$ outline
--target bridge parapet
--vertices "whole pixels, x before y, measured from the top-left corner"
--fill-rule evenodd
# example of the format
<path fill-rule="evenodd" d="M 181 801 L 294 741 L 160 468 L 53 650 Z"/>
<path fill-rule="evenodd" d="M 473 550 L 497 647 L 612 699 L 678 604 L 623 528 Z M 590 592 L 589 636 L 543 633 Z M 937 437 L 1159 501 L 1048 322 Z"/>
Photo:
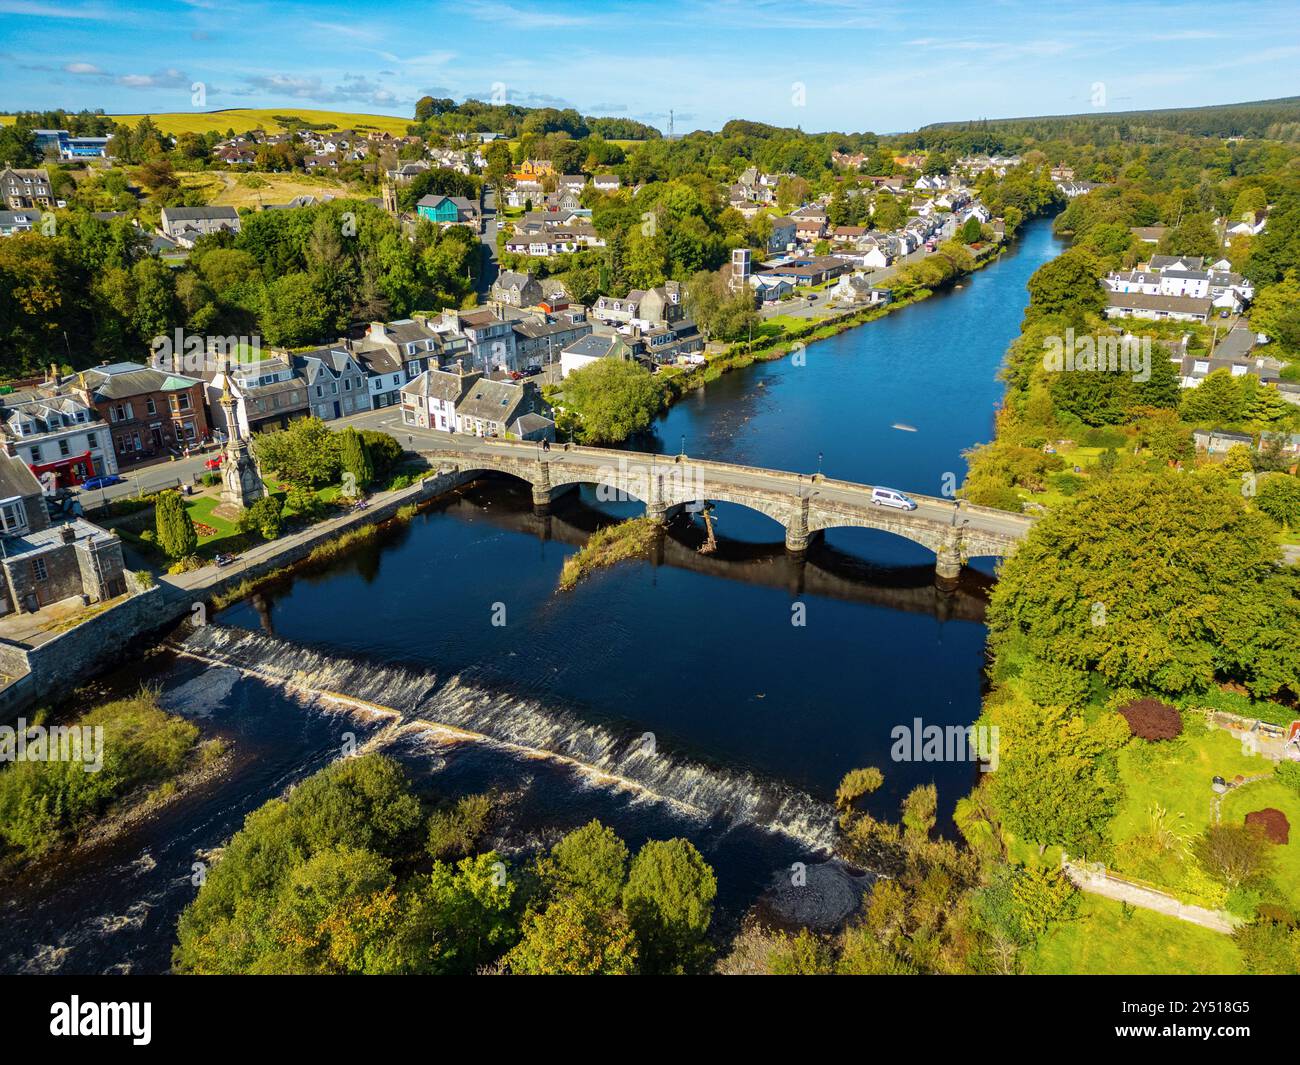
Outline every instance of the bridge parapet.
<path fill-rule="evenodd" d="M 1033 525 L 1033 518 L 937 497 L 909 494 L 919 507 L 912 511 L 895 510 L 871 502 L 872 486 L 835 479 L 677 455 L 673 456 L 566 445 L 545 450 L 535 443 L 476 439 L 471 445 L 450 440 L 427 450 L 429 455 L 454 462 L 466 480 L 481 471 L 503 472 L 531 484 L 534 503 L 545 504 L 558 492 L 578 484 L 605 484 L 645 503 L 648 514 L 661 519 L 683 505 L 705 499 L 736 504 L 766 514 L 785 528 L 787 548 L 801 553 L 822 530 L 841 527 L 871 528 L 904 537 L 935 552 L 940 576 L 956 577 L 965 556 L 1009 554 Z"/>

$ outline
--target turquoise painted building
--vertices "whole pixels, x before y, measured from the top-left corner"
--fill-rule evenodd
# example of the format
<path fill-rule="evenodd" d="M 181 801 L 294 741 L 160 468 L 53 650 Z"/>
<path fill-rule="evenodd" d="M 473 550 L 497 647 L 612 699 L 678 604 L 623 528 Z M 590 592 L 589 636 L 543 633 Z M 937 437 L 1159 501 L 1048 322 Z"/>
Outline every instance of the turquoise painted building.
<path fill-rule="evenodd" d="M 443 195 L 427 195 L 417 202 L 417 213 L 422 217 L 441 224 L 455 224 L 461 220 L 461 212 L 453 198 Z"/>

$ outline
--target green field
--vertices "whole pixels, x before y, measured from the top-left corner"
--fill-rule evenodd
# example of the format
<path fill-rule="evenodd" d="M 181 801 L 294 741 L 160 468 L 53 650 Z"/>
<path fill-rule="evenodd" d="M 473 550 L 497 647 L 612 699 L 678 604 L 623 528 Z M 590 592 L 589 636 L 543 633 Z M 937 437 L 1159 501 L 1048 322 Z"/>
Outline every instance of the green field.
<path fill-rule="evenodd" d="M 337 129 L 380 130 L 398 136 L 405 135 L 411 118 L 307 109 L 286 105 L 279 107 L 256 109 L 236 109 L 208 112 L 192 112 L 152 113 L 148 115 L 163 133 L 174 134 L 215 130 L 222 133 L 232 128 L 239 134 L 259 127 L 269 132 L 281 132 L 285 128 L 275 120 L 274 115 L 293 116 L 313 124 L 330 123 Z M 111 116 L 116 122 L 133 125 L 141 119 L 141 114 Z"/>
<path fill-rule="evenodd" d="M 1120 902 L 1085 894 L 1077 918 L 1054 926 L 1026 958 L 1026 971 L 1035 974 L 1095 974 L 1134 975 L 1178 974 L 1182 975 L 1237 974 L 1242 972 L 1239 952 L 1232 937 L 1143 909 L 1131 909 L 1127 917 Z"/>

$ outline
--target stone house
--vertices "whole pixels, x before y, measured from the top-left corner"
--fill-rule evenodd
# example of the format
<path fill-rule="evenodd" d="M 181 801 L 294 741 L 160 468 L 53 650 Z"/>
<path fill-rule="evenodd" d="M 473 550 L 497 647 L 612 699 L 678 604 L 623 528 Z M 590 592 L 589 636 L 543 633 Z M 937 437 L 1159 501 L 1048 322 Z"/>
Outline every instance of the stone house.
<path fill-rule="evenodd" d="M 0 454 L 0 574 L 0 614 L 33 612 L 76 595 L 95 602 L 123 594 L 127 591 L 121 544 L 117 536 L 79 518 L 52 526 L 39 482 L 20 458 Z"/>

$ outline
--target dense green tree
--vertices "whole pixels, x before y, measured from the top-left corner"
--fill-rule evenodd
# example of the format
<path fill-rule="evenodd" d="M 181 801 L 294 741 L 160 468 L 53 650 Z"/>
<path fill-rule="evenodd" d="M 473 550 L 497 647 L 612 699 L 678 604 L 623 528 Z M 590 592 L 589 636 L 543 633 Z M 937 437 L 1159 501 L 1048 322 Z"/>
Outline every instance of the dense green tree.
<path fill-rule="evenodd" d="M 177 560 L 193 554 L 198 544 L 198 537 L 192 520 L 180 494 L 174 491 L 159 492 L 155 506 L 155 526 L 158 545 L 169 559 Z"/>
<path fill-rule="evenodd" d="M 664 404 L 665 386 L 657 377 L 635 362 L 606 358 L 574 371 L 565 379 L 563 406 L 577 416 L 580 438 L 587 443 L 619 443 L 632 434 L 647 429 Z"/>
<path fill-rule="evenodd" d="M 354 427 L 348 426 L 340 435 L 340 459 L 342 468 L 345 474 L 351 474 L 358 489 L 363 489 L 369 486 L 374 479 L 374 466 L 364 440 Z"/>
<path fill-rule="evenodd" d="M 1035 656 L 1098 672 L 1111 685 L 1152 689 L 1172 695 L 1204 689 L 1217 677 L 1237 679 L 1261 696 L 1300 683 L 1300 619 L 1290 577 L 1277 569 L 1273 523 L 1249 509 L 1240 492 L 1217 476 L 1193 476 L 1164 473 L 1120 473 L 1043 517 L 1005 564 L 990 604 L 989 625 L 994 647 L 1025 638 Z"/>
<path fill-rule="evenodd" d="M 647 842 L 633 860 L 623 892 L 623 904 L 640 943 L 642 972 L 680 972 L 697 964 L 704 937 L 712 917 L 712 904 L 718 887 L 713 872 L 691 843 L 681 839 Z"/>

